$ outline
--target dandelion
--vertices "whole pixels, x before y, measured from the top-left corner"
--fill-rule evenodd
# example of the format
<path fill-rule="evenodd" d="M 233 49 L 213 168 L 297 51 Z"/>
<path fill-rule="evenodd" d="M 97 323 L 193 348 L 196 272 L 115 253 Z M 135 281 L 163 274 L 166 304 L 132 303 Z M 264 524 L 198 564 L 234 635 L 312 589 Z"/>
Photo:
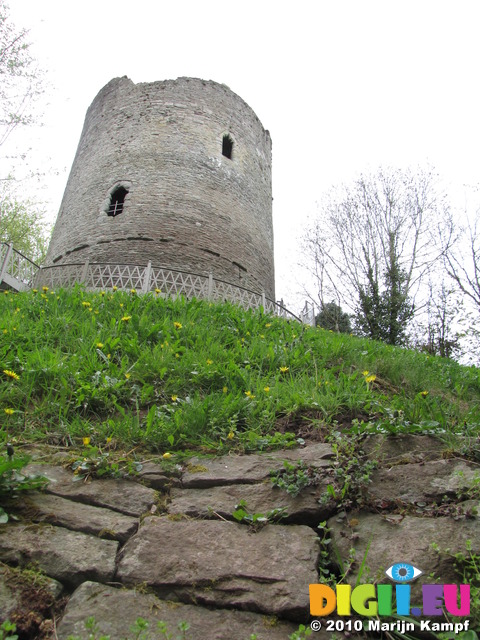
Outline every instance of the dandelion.
<path fill-rule="evenodd" d="M 131 376 L 131 374 L 129 373 L 125 373 L 125 378 L 128 380 Z"/>
<path fill-rule="evenodd" d="M 131 294 L 135 295 L 136 293 L 136 289 L 132 288 L 130 291 Z"/>
<path fill-rule="evenodd" d="M 255 394 L 254 396 L 250 390 L 248 391 L 246 391 L 245 394 L 248 398 L 252 399 L 255 398 Z"/>
<path fill-rule="evenodd" d="M 102 291 L 99 293 L 100 297 L 104 297 L 106 294 L 106 292 L 104 291 Z"/>
<path fill-rule="evenodd" d="M 169 452 L 165 452 L 162 456 L 162 458 L 167 459 L 171 458 L 172 454 Z"/>
<path fill-rule="evenodd" d="M 118 290 L 118 287 L 114 285 L 112 288 L 112 289 L 114 292 Z"/>
<path fill-rule="evenodd" d="M 270 388 L 269 386 L 265 386 L 264 388 L 264 392 L 268 393 L 270 392 Z"/>
<path fill-rule="evenodd" d="M 43 286 L 42 289 L 42 291 L 46 293 L 47 291 L 48 293 L 49 289 L 47 286 Z"/>
<path fill-rule="evenodd" d="M 112 436 L 111 438 L 110 436 L 106 438 L 106 443 L 109 444 L 110 444 L 112 440 Z"/>
<path fill-rule="evenodd" d="M 32 289 L 32 291 L 34 294 L 38 293 L 38 290 L 36 289 Z"/>
<path fill-rule="evenodd" d="M 289 371 L 289 367 L 284 366 L 280 367 L 280 373 L 285 373 Z"/>
<path fill-rule="evenodd" d="M 376 380 L 376 375 L 373 375 L 373 374 L 366 377 L 365 376 L 365 381 L 367 384 Z"/>
<path fill-rule="evenodd" d="M 121 321 L 126 323 L 130 321 L 132 317 L 133 316 L 123 316 L 121 319 Z"/>
<path fill-rule="evenodd" d="M 100 349 L 102 349 L 104 346 L 104 344 L 100 342 L 98 342 L 97 344 L 96 342 L 96 347 Z"/>
<path fill-rule="evenodd" d="M 157 295 L 161 293 L 161 290 L 157 288 L 155 290 L 155 294 L 157 294 Z"/>
<path fill-rule="evenodd" d="M 224 386 L 222 390 L 225 395 L 228 391 L 228 390 L 227 386 Z"/>
<path fill-rule="evenodd" d="M 206 363 L 207 365 L 211 365 L 213 364 L 213 360 L 209 359 L 207 359 Z"/>
<path fill-rule="evenodd" d="M 83 306 L 87 308 L 91 307 L 91 303 L 87 301 L 83 301 L 82 304 Z"/>
<path fill-rule="evenodd" d="M 14 409 L 10 408 L 5 408 L 4 411 L 7 415 L 13 415 L 14 413 Z"/>
<path fill-rule="evenodd" d="M 426 397 L 427 396 L 429 392 L 425 390 L 421 392 L 420 395 L 424 397 Z"/>
<path fill-rule="evenodd" d="M 90 443 L 90 439 L 91 441 L 90 437 L 83 437 L 82 441 L 84 446 L 88 446 Z"/>
<path fill-rule="evenodd" d="M 362 375 L 367 376 L 369 375 L 369 371 L 368 370 L 364 370 L 362 373 Z"/>
<path fill-rule="evenodd" d="M 172 401 L 175 402 L 177 401 L 178 397 L 177 395 L 172 395 L 171 398 Z"/>
<path fill-rule="evenodd" d="M 174 325 L 175 329 L 182 329 L 182 324 L 176 321 L 175 320 Z"/>
<path fill-rule="evenodd" d="M 234 432 L 232 431 L 230 431 L 227 436 L 228 439 L 232 440 L 234 437 Z"/>
<path fill-rule="evenodd" d="M 271 327 L 273 325 L 270 323 L 268 323 L 264 326 L 267 328 Z"/>
<path fill-rule="evenodd" d="M 7 328 L 6 330 L 5 328 L 3 331 L 3 334 L 7 334 L 8 332 Z"/>
<path fill-rule="evenodd" d="M 4 295 L 8 295 L 9 291 L 7 290 L 5 290 L 4 293 Z"/>
<path fill-rule="evenodd" d="M 15 371 L 5 369 L 3 372 L 6 376 L 11 378 L 18 381 L 20 376 L 14 372 Z"/>

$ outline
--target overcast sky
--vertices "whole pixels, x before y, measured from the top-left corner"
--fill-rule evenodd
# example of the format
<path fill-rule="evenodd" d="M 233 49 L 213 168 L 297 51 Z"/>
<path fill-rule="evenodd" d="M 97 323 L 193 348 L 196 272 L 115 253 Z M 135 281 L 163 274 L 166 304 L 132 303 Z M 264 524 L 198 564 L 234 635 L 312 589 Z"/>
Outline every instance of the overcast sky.
<path fill-rule="evenodd" d="M 170 0 L 83 0 L 79 4 L 62 0 L 10 0 L 10 16 L 17 26 L 29 28 L 33 54 L 47 73 L 49 84 L 43 129 L 29 132 L 31 168 L 51 167 L 60 173 L 46 176 L 41 198 L 46 200 L 50 219 L 55 219 L 89 104 L 110 78 L 126 75 L 136 83 L 190 76 L 225 83 L 251 106 L 273 138 L 273 209 L 276 252 L 277 297 L 293 303 L 298 286 L 289 275 L 299 261 L 297 237 L 324 189 L 381 165 L 408 166 L 430 163 L 453 185 L 480 183 L 480 36 L 480 3 L 476 0 L 299 0 L 295 3 L 278 0 Z M 26 141 L 15 134 L 17 143 Z"/>

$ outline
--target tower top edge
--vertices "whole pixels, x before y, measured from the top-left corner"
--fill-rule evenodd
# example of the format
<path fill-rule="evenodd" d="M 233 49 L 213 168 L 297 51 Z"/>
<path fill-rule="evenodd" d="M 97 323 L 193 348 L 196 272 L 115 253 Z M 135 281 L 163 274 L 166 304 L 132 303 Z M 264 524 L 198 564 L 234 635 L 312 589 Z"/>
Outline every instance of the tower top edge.
<path fill-rule="evenodd" d="M 264 130 L 266 135 L 270 138 L 270 133 L 264 126 L 251 106 L 240 96 L 231 89 L 226 84 L 217 82 L 213 80 L 207 80 L 197 77 L 181 76 L 174 79 L 166 79 L 149 82 L 140 82 L 136 83 L 126 75 L 113 78 L 100 90 L 94 99 L 91 106 L 100 99 L 101 100 L 103 95 L 121 85 L 128 86 L 132 90 L 137 89 L 141 91 L 150 88 L 154 90 L 159 90 L 183 86 L 190 84 L 200 86 L 211 87 L 218 91 L 223 91 L 231 96 L 238 101 L 248 109 Z"/>

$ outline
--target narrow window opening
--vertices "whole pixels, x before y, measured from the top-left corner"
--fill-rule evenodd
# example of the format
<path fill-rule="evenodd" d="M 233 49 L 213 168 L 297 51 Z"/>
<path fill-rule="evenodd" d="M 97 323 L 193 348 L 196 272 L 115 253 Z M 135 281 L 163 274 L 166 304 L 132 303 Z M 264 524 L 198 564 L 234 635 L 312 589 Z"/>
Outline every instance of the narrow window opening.
<path fill-rule="evenodd" d="M 233 141 L 231 137 L 227 134 L 226 133 L 223 137 L 222 146 L 222 154 L 226 157 L 230 159 L 232 159 L 233 149 Z"/>
<path fill-rule="evenodd" d="M 124 205 L 125 198 L 128 192 L 125 188 L 121 186 L 115 189 L 111 195 L 109 207 L 107 212 L 108 216 L 114 217 L 122 213 Z"/>

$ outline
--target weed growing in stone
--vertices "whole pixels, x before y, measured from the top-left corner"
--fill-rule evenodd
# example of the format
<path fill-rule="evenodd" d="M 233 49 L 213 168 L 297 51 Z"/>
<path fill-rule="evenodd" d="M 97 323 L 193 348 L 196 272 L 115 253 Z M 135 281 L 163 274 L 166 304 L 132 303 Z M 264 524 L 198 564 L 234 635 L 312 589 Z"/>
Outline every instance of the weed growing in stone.
<path fill-rule="evenodd" d="M 294 464 L 284 461 L 284 468 L 278 471 L 271 471 L 270 474 L 273 485 L 282 489 L 294 497 L 298 495 L 305 487 L 317 485 L 320 478 L 318 471 L 315 467 L 306 465 L 302 460 Z"/>
<path fill-rule="evenodd" d="M 245 500 L 240 500 L 240 502 L 236 505 L 232 515 L 238 522 L 248 524 L 253 531 L 257 531 L 269 523 L 275 523 L 287 516 L 286 508 L 284 507 L 275 508 L 264 514 L 262 513 L 250 513 L 248 510 L 247 505 Z"/>
<path fill-rule="evenodd" d="M 7 445 L 6 454 L 0 454 L 0 525 L 8 522 L 9 516 L 5 510 L 6 502 L 15 498 L 19 492 L 42 489 L 48 481 L 43 477 L 38 476 L 34 477 L 25 475 L 21 473 L 21 469 L 27 465 L 30 459 L 28 456 L 16 456 L 12 445 Z"/>

